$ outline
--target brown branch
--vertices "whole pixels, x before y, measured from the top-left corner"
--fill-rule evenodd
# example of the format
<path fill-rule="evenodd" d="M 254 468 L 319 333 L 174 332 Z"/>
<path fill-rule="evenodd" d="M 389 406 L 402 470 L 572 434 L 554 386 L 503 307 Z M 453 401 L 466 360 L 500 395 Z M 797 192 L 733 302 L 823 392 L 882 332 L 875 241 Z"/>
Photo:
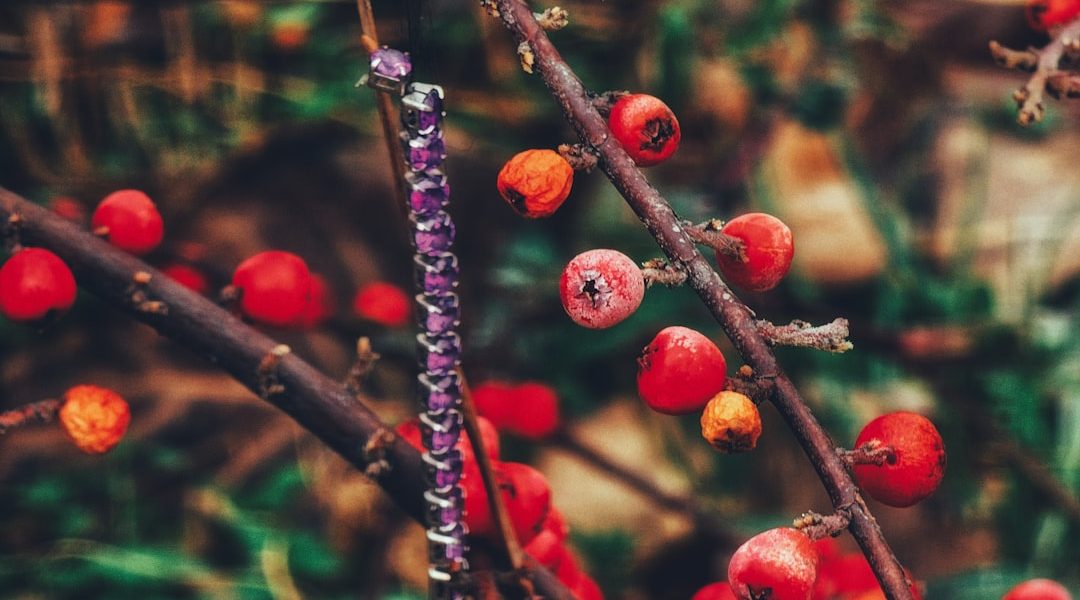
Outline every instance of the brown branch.
<path fill-rule="evenodd" d="M 816 327 L 804 321 L 796 320 L 787 325 L 779 326 L 765 320 L 758 320 L 754 322 L 758 332 L 770 346 L 780 345 L 785 346 L 812 348 L 835 353 L 842 353 L 852 349 L 853 345 L 848 339 L 849 332 L 848 321 L 843 318 L 838 318 L 830 323 Z"/>
<path fill-rule="evenodd" d="M 522 0 L 498 0 L 496 4 L 500 18 L 521 44 L 528 46 L 535 57 L 536 68 L 582 142 L 596 149 L 602 169 L 651 233 L 672 264 L 687 271 L 689 285 L 697 292 L 747 362 L 759 376 L 771 377 L 776 385 L 772 401 L 792 429 L 818 474 L 836 509 L 844 508 L 851 511 L 850 531 L 863 550 L 889 600 L 912 600 L 907 578 L 846 468 L 834 451 L 835 445 L 804 402 L 793 384 L 782 372 L 765 339 L 758 334 L 750 311 L 722 281 L 705 258 L 700 253 L 666 200 L 648 182 L 610 132 L 603 117 L 597 112 L 585 88 L 536 22 L 527 4 Z"/>
<path fill-rule="evenodd" d="M 0 434 L 4 434 L 9 430 L 33 423 L 47 423 L 52 421 L 56 416 L 61 406 L 61 402 L 53 398 L 27 404 L 10 410 L 0 412 Z"/>
<path fill-rule="evenodd" d="M 712 248 L 716 252 L 741 262 L 747 262 L 745 244 L 741 239 L 724 234 L 720 230 L 723 224 L 720 220 L 716 219 L 695 225 L 687 221 L 681 222 L 681 226 L 685 229 L 688 237 L 698 244 Z"/>
<path fill-rule="evenodd" d="M 0 220 L 17 214 L 21 219 L 21 237 L 25 244 L 46 246 L 68 264 L 82 288 L 219 366 L 254 393 L 268 392 L 268 384 L 275 388 L 262 399 L 282 410 L 361 472 L 369 468 L 373 454 L 379 455 L 381 475 L 376 481 L 405 513 L 422 523 L 426 516 L 424 469 L 418 451 L 396 435 L 388 435 L 390 429 L 372 411 L 360 403 L 344 385 L 334 381 L 292 353 L 284 352 L 277 343 L 209 300 L 185 288 L 138 259 L 123 252 L 43 208 L 0 187 Z M 139 311 L 130 301 L 128 290 L 135 272 L 150 273 L 145 291 L 169 306 L 168 314 Z M 569 599 L 573 597 L 549 570 L 531 564 L 526 572 L 540 594 L 548 598 Z"/>
<path fill-rule="evenodd" d="M 838 509 L 836 513 L 829 515 L 824 515 L 811 511 L 805 513 L 793 521 L 793 526 L 804 533 L 813 540 L 837 536 L 850 525 L 850 511 L 843 509 Z"/>
<path fill-rule="evenodd" d="M 1080 77 L 1060 70 L 1061 60 L 1068 54 L 1074 53 L 1080 39 L 1080 16 L 1059 30 L 1050 43 L 1041 48 L 1018 51 L 1007 48 L 995 41 L 990 41 L 990 50 L 996 62 L 1003 67 L 1025 71 L 1033 73 L 1028 81 L 1013 94 L 1018 106 L 1018 121 L 1023 127 L 1039 121 L 1043 118 L 1045 111 L 1043 96 L 1044 92 L 1048 92 L 1056 98 L 1067 97 L 1080 97 Z"/>

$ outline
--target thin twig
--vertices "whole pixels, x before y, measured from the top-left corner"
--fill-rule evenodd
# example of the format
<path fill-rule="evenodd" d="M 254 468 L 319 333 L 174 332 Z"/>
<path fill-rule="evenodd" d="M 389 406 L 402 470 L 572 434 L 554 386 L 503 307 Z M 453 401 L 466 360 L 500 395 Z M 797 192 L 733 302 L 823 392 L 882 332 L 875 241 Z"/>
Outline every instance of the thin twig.
<path fill-rule="evenodd" d="M 758 334 L 750 311 L 722 281 L 688 236 L 668 203 L 651 185 L 611 134 L 604 119 L 596 110 L 585 88 L 536 22 L 527 4 L 521 0 L 497 0 L 498 15 L 521 44 L 527 44 L 535 57 L 536 68 L 582 142 L 596 149 L 602 169 L 645 225 L 673 265 L 686 269 L 689 284 L 699 295 L 747 362 L 759 376 L 772 378 L 776 386 L 772 401 L 792 429 L 822 481 L 836 509 L 849 506 L 852 516 L 849 530 L 863 550 L 889 600 L 912 600 L 907 577 L 842 461 L 835 455 L 835 445 L 804 402 L 793 384 L 782 372 L 766 340 Z"/>
<path fill-rule="evenodd" d="M 363 471 L 369 467 L 370 452 L 369 443 L 390 429 L 369 409 L 357 401 L 344 385 L 329 378 L 292 353 L 272 352 L 281 345 L 243 322 L 216 304 L 164 276 L 142 261 L 89 234 L 63 218 L 0 187 L 0 220 L 20 215 L 24 242 L 49 248 L 69 265 L 81 287 L 197 354 L 205 356 L 257 395 L 264 390 L 268 373 L 260 369 L 268 355 L 281 355 L 272 360 L 273 385 L 281 385 L 280 392 L 267 395 L 264 400 L 282 410 L 352 465 Z M 422 524 L 426 517 L 424 468 L 418 451 L 396 435 L 390 443 L 377 443 L 388 470 L 376 481 L 403 511 Z M 131 305 L 127 291 L 134 274 L 141 271 L 151 274 L 146 291 L 171 307 L 168 314 L 141 312 Z M 547 598 L 571 600 L 572 595 L 548 569 L 530 564 L 526 569 L 539 594 Z"/>
<path fill-rule="evenodd" d="M 787 325 L 779 326 L 765 320 L 758 320 L 754 322 L 758 332 L 770 345 L 775 346 L 779 345 L 797 347 L 812 348 L 835 353 L 842 353 L 852 349 L 854 345 L 848 340 L 849 330 L 847 319 L 838 318 L 830 323 L 819 326 L 814 326 L 807 322 L 796 319 Z"/>
<path fill-rule="evenodd" d="M 1080 78 L 1074 73 L 1060 71 L 1060 65 L 1063 57 L 1068 53 L 1075 53 L 1075 49 L 1080 43 L 1080 16 L 1062 28 L 1047 45 L 1038 49 L 1031 48 L 1023 51 L 1012 50 L 995 41 L 990 41 L 990 50 L 996 62 L 1003 67 L 1033 72 L 1028 81 L 1013 94 L 1018 106 L 1018 121 L 1023 127 L 1039 121 L 1043 118 L 1045 111 L 1043 96 L 1044 92 L 1048 92 L 1056 98 L 1067 97 L 1080 97 Z"/>
<path fill-rule="evenodd" d="M 4 434 L 9 430 L 33 423 L 47 423 L 52 421 L 56 416 L 61 406 L 61 401 L 53 399 L 48 399 L 31 403 L 9 410 L 0 412 L 0 434 Z"/>

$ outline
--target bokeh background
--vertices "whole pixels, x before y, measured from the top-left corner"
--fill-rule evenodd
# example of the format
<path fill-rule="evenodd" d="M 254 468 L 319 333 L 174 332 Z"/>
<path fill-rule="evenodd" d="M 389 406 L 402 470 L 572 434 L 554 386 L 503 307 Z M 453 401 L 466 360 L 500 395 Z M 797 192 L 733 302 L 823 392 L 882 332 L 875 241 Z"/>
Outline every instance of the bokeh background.
<path fill-rule="evenodd" d="M 863 423 L 883 412 L 905 408 L 930 415 L 942 431 L 950 457 L 945 482 L 935 495 L 910 510 L 871 505 L 901 559 L 927 587 L 928 599 L 995 599 L 1021 578 L 1049 575 L 1080 589 L 1080 320 L 1080 168 L 1080 103 L 1050 102 L 1045 122 L 1022 130 L 1010 95 L 1025 76 L 995 68 L 986 48 L 991 38 L 1016 48 L 1046 43 L 1045 35 L 1028 29 L 1019 1 L 727 0 L 567 0 L 571 25 L 552 37 L 589 88 L 646 90 L 668 101 L 683 122 L 683 146 L 673 159 L 647 173 L 685 219 L 701 220 L 765 209 L 792 226 L 797 248 L 793 272 L 775 292 L 743 296 L 759 315 L 777 321 L 851 319 L 854 351 L 841 355 L 781 349 L 781 361 L 839 444 L 850 444 Z M 364 399 L 391 423 L 413 413 L 413 334 L 360 319 L 349 310 L 352 292 L 372 280 L 411 285 L 411 253 L 370 91 L 354 86 L 366 68 L 355 4 L 347 1 L 17 1 L 0 4 L 0 185 L 45 204 L 65 195 L 89 211 L 107 192 L 132 186 L 149 192 L 166 217 L 166 243 L 151 262 L 193 261 L 223 286 L 235 265 L 256 251 L 275 247 L 299 253 L 332 284 L 336 316 L 315 330 L 272 333 L 333 376 L 347 373 L 357 335 L 368 335 L 383 358 L 366 384 Z M 556 283 L 565 261 L 589 247 L 613 247 L 643 261 L 660 253 L 602 174 L 578 175 L 570 201 L 550 220 L 520 220 L 498 196 L 493 182 L 502 162 L 522 149 L 576 141 L 538 79 L 521 73 L 510 36 L 473 1 L 376 2 L 381 41 L 412 51 L 419 78 L 446 88 L 448 160 L 461 261 L 465 366 L 471 380 L 543 381 L 558 389 L 566 430 L 561 443 L 504 438 L 504 456 L 534 464 L 548 476 L 578 552 L 609 598 L 688 598 L 700 585 L 723 578 L 727 557 L 741 538 L 829 504 L 808 463 L 774 409 L 764 407 L 765 433 L 755 453 L 717 456 L 699 436 L 697 418 L 653 415 L 635 398 L 635 355 L 659 329 L 672 323 L 698 328 L 722 345 L 734 370 L 738 357 L 691 290 L 656 288 L 633 318 L 608 331 L 578 329 L 561 312 Z M 204 361 L 84 294 L 70 314 L 42 332 L 0 320 L 0 409 L 50 397 L 81 381 L 111 386 L 131 400 L 134 417 L 129 437 L 104 459 L 81 456 L 54 425 L 0 435 L 0 596 L 7 598 L 421 598 L 426 574 L 422 530 L 395 511 L 378 489 L 291 422 Z M 582 456 L 593 449 L 681 502 L 660 504 Z M 715 516 L 707 528 L 688 509 Z M 1046 495 L 1047 477 L 1065 498 Z"/>

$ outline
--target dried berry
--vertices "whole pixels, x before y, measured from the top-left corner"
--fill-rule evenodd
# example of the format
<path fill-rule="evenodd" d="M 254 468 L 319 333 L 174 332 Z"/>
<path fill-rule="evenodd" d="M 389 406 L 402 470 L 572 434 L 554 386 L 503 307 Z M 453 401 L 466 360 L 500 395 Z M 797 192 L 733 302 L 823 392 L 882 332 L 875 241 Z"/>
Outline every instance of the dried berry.
<path fill-rule="evenodd" d="M 721 272 L 726 280 L 737 287 L 756 292 L 766 291 L 777 286 L 790 269 L 794 253 L 793 237 L 790 229 L 779 219 L 764 213 L 748 213 L 732 219 L 722 227 L 721 232 L 728 235 L 742 240 L 745 246 L 746 261 L 744 262 L 723 253 L 717 253 L 717 261 Z"/>
<path fill-rule="evenodd" d="M 203 273 L 198 269 L 192 266 L 181 263 L 175 263 L 162 268 L 161 272 L 181 285 L 198 294 L 206 294 L 210 287 L 209 281 Z"/>
<path fill-rule="evenodd" d="M 1026 581 L 1019 584 L 1011 589 L 1003 596 L 1001 600 L 1072 600 L 1072 596 L 1062 584 L 1049 579 L 1040 578 Z"/>
<path fill-rule="evenodd" d="M 547 217 L 554 213 L 568 197 L 573 183 L 573 169 L 567 161 L 555 151 L 547 149 L 531 149 L 517 154 L 506 163 L 498 175 L 497 187 L 500 194 L 519 215 L 531 218 Z"/>
<path fill-rule="evenodd" d="M 727 582 L 717 582 L 705 586 L 697 591 L 690 600 L 736 600 L 736 596 L 730 586 Z"/>
<path fill-rule="evenodd" d="M 155 249 L 163 238 L 164 231 L 162 218 L 153 201 L 143 192 L 136 190 L 120 190 L 109 195 L 98 204 L 91 218 L 91 227 L 96 231 L 102 231 L 107 240 L 114 246 L 136 255 L 143 255 Z"/>
<path fill-rule="evenodd" d="M 772 600 L 810 600 L 817 573 L 818 557 L 810 538 L 793 528 L 779 528 L 766 531 L 751 538 L 736 550 L 729 563 L 728 580 L 737 597 L 743 600 L 754 600 L 765 598 Z"/>
<path fill-rule="evenodd" d="M 637 382 L 639 395 L 651 409 L 667 414 L 685 414 L 701 410 L 710 399 L 722 390 L 726 379 L 726 361 L 718 347 L 701 333 L 685 327 L 673 326 L 661 330 L 644 349 L 638 360 Z"/>
<path fill-rule="evenodd" d="M 607 249 L 596 249 L 579 254 L 566 265 L 560 281 L 560 295 L 563 307 L 574 322 L 585 327 L 598 329 L 610 327 L 622 321 L 638 309 L 643 299 L 645 290 L 644 279 L 638 266 L 633 260 L 618 251 Z"/>
<path fill-rule="evenodd" d="M 241 291 L 240 306 L 243 313 L 253 319 L 270 325 L 283 326 L 294 324 L 307 306 L 310 299 L 311 275 L 305 262 L 294 254 L 282 251 L 267 251 L 255 255 L 242 262 L 234 272 L 232 284 Z"/>
<path fill-rule="evenodd" d="M 52 313 L 64 312 L 74 304 L 77 289 L 75 279 L 65 262 L 49 250 L 38 248 L 23 248 L 10 257 L 0 268 L 0 314 L 13 321 L 22 322 L 40 321 Z"/>
<path fill-rule="evenodd" d="M 404 290 L 397 286 L 386 282 L 376 281 L 365 285 L 355 294 L 353 302 L 353 309 L 356 315 L 387 327 L 397 328 L 406 326 L 410 322 L 411 310 L 411 300 Z"/>
<path fill-rule="evenodd" d="M 658 98 L 645 94 L 629 94 L 620 98 L 612 107 L 608 122 L 613 135 L 638 166 L 652 166 L 667 160 L 678 148 L 681 138 L 681 130 L 677 119 L 669 107 Z"/>
<path fill-rule="evenodd" d="M 88 454 L 102 454 L 109 451 L 121 441 L 130 421 L 130 412 L 127 402 L 117 393 L 108 389 L 92 385 L 78 385 L 65 392 L 62 405 L 59 411 L 59 420 L 66 433 L 79 449 Z"/>
<path fill-rule="evenodd" d="M 891 448 L 891 454 L 884 465 L 856 464 L 853 470 L 859 484 L 870 496 L 887 505 L 898 507 L 911 506 L 933 493 L 942 480 L 946 464 L 946 455 L 942 439 L 931 421 L 920 415 L 908 412 L 896 412 L 881 416 L 867 424 L 859 434 L 855 445 L 857 449 L 868 445 Z"/>
<path fill-rule="evenodd" d="M 754 449 L 762 431 L 761 417 L 757 408 L 751 399 L 743 394 L 732 391 L 721 391 L 708 402 L 700 419 L 702 435 L 717 451 L 727 453 L 744 452 Z"/>

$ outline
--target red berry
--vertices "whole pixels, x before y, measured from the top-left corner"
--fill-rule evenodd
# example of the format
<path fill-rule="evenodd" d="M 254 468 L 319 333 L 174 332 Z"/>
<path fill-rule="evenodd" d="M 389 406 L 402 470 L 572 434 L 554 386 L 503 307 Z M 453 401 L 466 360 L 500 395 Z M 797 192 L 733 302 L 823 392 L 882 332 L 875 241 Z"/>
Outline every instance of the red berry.
<path fill-rule="evenodd" d="M 894 507 L 905 507 L 913 505 L 933 493 L 941 482 L 946 464 L 946 454 L 941 436 L 930 420 L 918 414 L 907 412 L 895 412 L 878 417 L 865 426 L 856 440 L 856 448 L 871 445 L 891 448 L 893 456 L 884 465 L 858 464 L 854 465 L 854 474 L 861 488 L 878 501 Z"/>
<path fill-rule="evenodd" d="M 528 382 L 517 385 L 496 381 L 489 381 L 480 384 L 472 391 L 473 399 L 479 413 L 489 418 L 495 427 L 529 439 L 543 439 L 558 429 L 560 420 L 558 396 L 554 389 L 547 385 L 539 382 Z"/>
<path fill-rule="evenodd" d="M 69 221 L 80 224 L 84 222 L 86 215 L 86 209 L 81 203 L 73 198 L 65 196 L 61 196 L 50 199 L 49 207 L 52 212 Z"/>
<path fill-rule="evenodd" d="M 1080 0 L 1028 0 L 1025 5 L 1025 12 L 1029 25 L 1036 30 L 1044 31 L 1056 26 L 1067 23 L 1080 14 Z"/>
<path fill-rule="evenodd" d="M 667 160 L 678 148 L 681 138 L 680 126 L 674 114 L 666 104 L 658 98 L 645 94 L 631 94 L 621 97 L 612 107 L 608 122 L 613 135 L 638 166 L 652 166 Z"/>
<path fill-rule="evenodd" d="M 542 529 L 551 505 L 550 500 L 550 490 L 546 479 L 543 474 L 528 465 L 520 463 L 507 462 L 497 464 L 495 470 L 500 489 L 503 494 L 509 516 L 520 543 L 528 544 Z"/>
<path fill-rule="evenodd" d="M 1011 589 L 1003 596 L 1001 600 L 1072 600 L 1072 596 L 1066 588 L 1058 582 L 1048 579 L 1041 578 L 1029 580 L 1019 584 Z"/>
<path fill-rule="evenodd" d="M 673 326 L 661 330 L 645 348 L 638 360 L 637 382 L 639 395 L 651 409 L 667 414 L 685 414 L 701 410 L 711 398 L 722 390 L 726 379 L 726 361 L 718 347 L 701 333 L 685 327 Z"/>
<path fill-rule="evenodd" d="M 137 190 L 120 190 L 109 195 L 99 203 L 91 218 L 91 226 L 95 231 L 103 228 L 107 229 L 105 236 L 111 244 L 130 253 L 138 255 L 146 254 L 156 248 L 164 237 L 163 220 L 154 203 L 145 193 Z"/>
<path fill-rule="evenodd" d="M 52 252 L 41 248 L 25 248 L 12 255 L 0 269 L 0 313 L 12 321 L 28 322 L 41 320 L 54 311 L 61 312 L 68 310 L 74 303 L 76 296 L 76 282 L 66 263 Z"/>
<path fill-rule="evenodd" d="M 399 287 L 385 282 L 373 282 L 365 285 L 356 293 L 353 302 L 354 312 L 361 317 L 388 327 L 403 327 L 409 323 L 411 312 L 411 302 L 406 292 Z"/>
<path fill-rule="evenodd" d="M 424 450 L 419 418 L 413 418 L 399 424 L 396 429 L 398 435 L 420 452 Z M 478 421 L 487 454 L 493 460 L 499 460 L 499 442 L 497 432 L 488 420 L 481 416 Z M 464 461 L 467 465 L 475 461 L 475 452 L 467 435 L 463 431 L 458 441 L 457 447 L 461 452 Z"/>
<path fill-rule="evenodd" d="M 728 580 L 737 597 L 743 600 L 766 598 L 770 600 L 810 600 L 817 572 L 818 558 L 811 540 L 801 532 L 790 528 L 776 528 L 754 536 L 737 549 L 731 558 L 728 570 Z"/>
<path fill-rule="evenodd" d="M 555 574 L 559 581 L 569 588 L 575 586 L 580 578 L 584 575 L 580 567 L 579 560 L 575 553 L 565 546 L 562 546 L 563 551 L 563 555 L 559 563 Z"/>
<path fill-rule="evenodd" d="M 564 555 L 563 544 L 555 532 L 545 528 L 528 543 L 524 546 L 524 550 L 539 563 L 551 570 L 557 570 Z"/>
<path fill-rule="evenodd" d="M 88 454 L 102 454 L 113 448 L 121 441 L 130 421 L 130 411 L 127 403 L 121 396 L 112 390 L 92 385 L 78 385 L 65 392 L 62 405 L 59 411 L 59 420 L 66 433 L 79 449 Z"/>
<path fill-rule="evenodd" d="M 736 596 L 727 582 L 717 582 L 706 586 L 698 590 L 690 600 L 736 600 Z"/>
<path fill-rule="evenodd" d="M 569 528 L 560 512 L 554 508 L 555 507 L 551 508 L 543 525 L 544 530 L 554 533 L 561 542 L 564 542 L 569 534 Z"/>
<path fill-rule="evenodd" d="M 266 251 L 255 255 L 242 262 L 234 272 L 232 284 L 241 291 L 240 306 L 243 313 L 253 319 L 270 325 L 287 326 L 296 322 L 309 303 L 312 277 L 305 262 L 294 254 L 282 251 Z"/>
<path fill-rule="evenodd" d="M 499 430 L 507 429 L 514 423 L 516 408 L 513 401 L 513 393 L 515 386 L 507 381 L 489 380 L 480 383 L 472 388 L 472 397 L 478 412 L 487 418 Z"/>
<path fill-rule="evenodd" d="M 174 263 L 161 269 L 162 273 L 183 286 L 198 294 L 205 294 L 209 289 L 210 285 L 205 275 L 198 269 L 192 266 L 180 263 Z"/>
<path fill-rule="evenodd" d="M 789 228 L 779 219 L 764 213 L 748 213 L 732 219 L 722 227 L 721 232 L 728 235 L 742 240 L 745 246 L 746 262 L 742 262 L 723 253 L 717 253 L 717 260 L 721 273 L 731 284 L 750 291 L 761 292 L 776 287 L 789 270 L 794 253 L 793 237 Z"/>
<path fill-rule="evenodd" d="M 641 303 L 645 292 L 644 279 L 638 266 L 633 260 L 618 251 L 607 249 L 596 249 L 579 254 L 568 263 L 563 272 L 560 283 L 560 295 L 563 307 L 574 322 L 585 327 L 599 329 L 611 327 L 631 315 Z"/>
<path fill-rule="evenodd" d="M 577 600 L 603 600 L 604 596 L 599 586 L 589 575 L 582 573 L 575 584 L 570 589 Z"/>
<path fill-rule="evenodd" d="M 334 308 L 333 294 L 328 282 L 324 277 L 318 274 L 312 274 L 310 296 L 309 301 L 297 321 L 296 325 L 305 329 L 310 329 L 319 326 L 333 315 L 335 307 Z"/>

